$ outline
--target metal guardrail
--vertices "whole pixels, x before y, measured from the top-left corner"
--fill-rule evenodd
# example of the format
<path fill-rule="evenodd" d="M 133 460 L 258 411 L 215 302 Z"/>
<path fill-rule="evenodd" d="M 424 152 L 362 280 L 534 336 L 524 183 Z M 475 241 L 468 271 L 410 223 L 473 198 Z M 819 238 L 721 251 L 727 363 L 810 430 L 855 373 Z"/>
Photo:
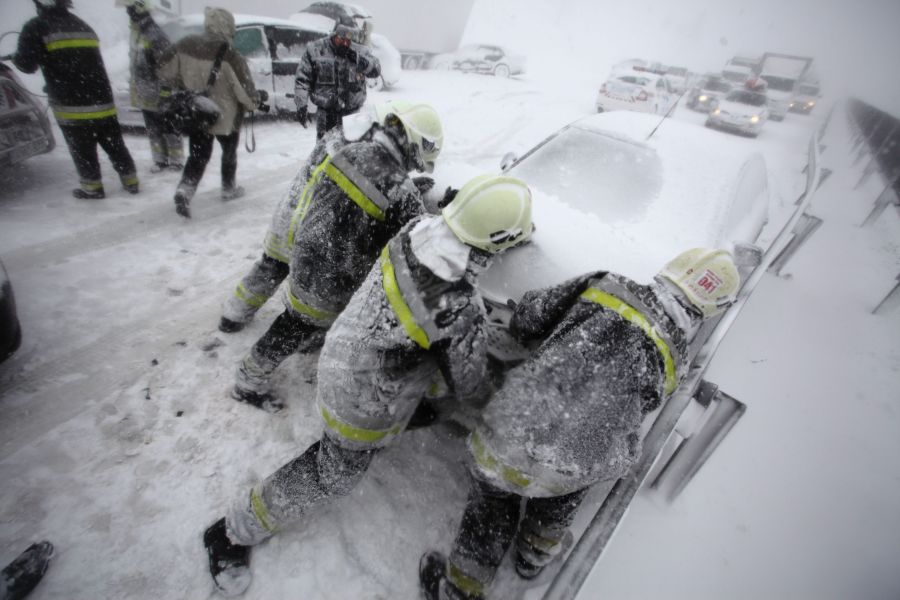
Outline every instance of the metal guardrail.
<path fill-rule="evenodd" d="M 819 149 L 817 135 L 809 142 L 806 185 L 790 218 L 762 256 L 759 264 L 745 280 L 734 304 L 694 341 L 697 349 L 685 379 L 663 406 L 644 439 L 642 456 L 625 477 L 616 482 L 556 575 L 543 597 L 543 600 L 573 600 L 602 554 L 622 520 L 632 500 L 644 482 L 685 410 L 699 390 L 705 373 L 716 351 L 753 291 L 778 257 L 783 256 L 786 249 L 797 236 L 796 230 L 818 186 L 819 172 Z"/>
<path fill-rule="evenodd" d="M 854 149 L 858 152 L 854 164 L 858 164 L 868 155 L 868 160 L 854 188 L 858 189 L 876 172 L 880 173 L 885 184 L 883 190 L 879 195 L 871 212 L 861 225 L 865 227 L 873 223 L 891 203 L 900 207 L 900 119 L 855 98 L 851 98 L 847 105 L 847 114 L 853 129 Z"/>

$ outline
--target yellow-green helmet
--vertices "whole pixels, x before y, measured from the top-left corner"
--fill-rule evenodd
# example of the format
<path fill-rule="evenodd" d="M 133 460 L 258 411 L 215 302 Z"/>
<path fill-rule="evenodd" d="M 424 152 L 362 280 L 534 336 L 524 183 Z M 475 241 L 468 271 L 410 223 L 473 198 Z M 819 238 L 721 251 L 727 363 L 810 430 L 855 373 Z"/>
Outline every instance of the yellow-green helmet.
<path fill-rule="evenodd" d="M 406 134 L 410 147 L 412 165 L 417 170 L 425 172 L 433 172 L 435 162 L 441 150 L 443 143 L 443 133 L 440 119 L 434 108 L 426 104 L 412 104 L 405 107 L 397 107 L 397 111 L 392 111 L 400 121 Z"/>
<path fill-rule="evenodd" d="M 390 114 L 395 114 L 407 110 L 413 106 L 411 102 L 399 99 L 395 99 L 379 103 L 374 106 L 374 121 L 383 125 L 385 124 L 385 121 Z"/>
<path fill-rule="evenodd" d="M 517 178 L 501 175 L 480 175 L 467 182 L 459 191 L 454 198 L 442 211 L 442 216 L 449 227 L 460 240 L 469 245 L 493 253 L 497 253 L 525 241 L 532 234 L 532 197 L 528 186 Z"/>
<path fill-rule="evenodd" d="M 659 276 L 665 278 L 679 288 L 692 305 L 696 307 L 705 318 L 716 315 L 733 303 L 740 286 L 740 276 L 730 253 L 719 249 L 695 248 L 681 253 L 671 261 L 659 272 Z"/>

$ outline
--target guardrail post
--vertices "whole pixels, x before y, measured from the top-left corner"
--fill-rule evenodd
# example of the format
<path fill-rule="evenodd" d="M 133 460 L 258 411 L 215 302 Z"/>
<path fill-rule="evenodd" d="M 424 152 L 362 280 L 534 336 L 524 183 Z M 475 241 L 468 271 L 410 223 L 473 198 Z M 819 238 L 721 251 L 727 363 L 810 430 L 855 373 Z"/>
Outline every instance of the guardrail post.
<path fill-rule="evenodd" d="M 894 187 L 900 179 L 900 173 L 898 173 L 892 181 L 888 182 L 886 186 L 876 200 L 872 210 L 860 226 L 865 227 L 870 225 L 875 222 L 878 218 L 890 204 L 900 205 L 900 200 Z"/>
<path fill-rule="evenodd" d="M 783 248 L 768 268 L 768 272 L 772 273 L 777 276 L 781 276 L 781 271 L 794 255 L 817 229 L 821 226 L 823 220 L 804 212 L 792 229 L 793 236 L 789 243 Z"/>
<path fill-rule="evenodd" d="M 746 411 L 746 405 L 718 389 L 716 385 L 703 380 L 700 385 L 694 398 L 698 403 L 706 408 L 705 421 L 700 429 L 682 441 L 650 485 L 650 488 L 663 494 L 667 502 L 672 502 L 682 492 Z"/>
<path fill-rule="evenodd" d="M 832 174 L 834 170 L 824 167 L 820 169 L 820 173 L 819 180 L 816 187 L 817 191 L 823 184 Z"/>
<path fill-rule="evenodd" d="M 872 312 L 872 314 L 886 314 L 886 313 L 896 309 L 900 304 L 900 274 L 898 274 L 897 279 L 898 283 L 893 288 L 878 305 Z"/>

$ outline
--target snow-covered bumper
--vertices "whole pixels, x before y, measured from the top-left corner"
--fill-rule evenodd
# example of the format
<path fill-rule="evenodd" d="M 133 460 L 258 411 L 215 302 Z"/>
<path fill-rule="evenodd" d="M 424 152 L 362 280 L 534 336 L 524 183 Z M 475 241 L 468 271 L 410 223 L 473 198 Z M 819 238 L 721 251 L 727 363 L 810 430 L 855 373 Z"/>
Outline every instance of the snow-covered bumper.
<path fill-rule="evenodd" d="M 709 113 L 706 125 L 712 127 L 731 130 L 752 135 L 759 135 L 765 120 L 758 115 L 731 114 L 721 110 L 717 109 Z"/>
<path fill-rule="evenodd" d="M 596 104 L 597 112 L 605 112 L 619 110 L 624 110 L 650 113 L 654 112 L 653 108 L 648 101 L 640 101 L 633 98 L 628 98 L 605 94 L 601 92 L 597 95 Z"/>

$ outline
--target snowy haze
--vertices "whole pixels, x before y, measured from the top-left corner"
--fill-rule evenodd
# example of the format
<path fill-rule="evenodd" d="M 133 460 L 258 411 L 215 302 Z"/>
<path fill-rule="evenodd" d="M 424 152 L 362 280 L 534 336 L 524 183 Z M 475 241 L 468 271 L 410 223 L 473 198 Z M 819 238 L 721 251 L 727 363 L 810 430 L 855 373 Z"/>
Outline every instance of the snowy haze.
<path fill-rule="evenodd" d="M 370 102 L 398 98 L 433 103 L 445 124 L 445 144 L 435 172 L 439 190 L 496 168 L 506 151 L 523 152 L 569 121 L 594 113 L 595 91 L 617 60 L 640 57 L 699 69 L 719 67 L 733 53 L 772 50 L 813 55 L 820 62 L 826 97 L 813 113 L 767 124 L 757 140 L 703 130 L 704 116 L 679 106 L 674 114 L 689 150 L 705 139 L 719 155 L 760 153 L 766 162 L 773 204 L 769 241 L 802 190 L 808 141 L 836 106 L 823 139 L 822 165 L 834 171 L 808 209 L 825 222 L 779 278 L 767 273 L 722 345 L 706 377 L 749 406 L 746 414 L 678 499 L 670 504 L 643 489 L 577 599 L 893 600 L 900 597 L 900 412 L 900 311 L 875 316 L 870 312 L 895 284 L 900 264 L 900 218 L 891 207 L 872 227 L 860 227 L 885 184 L 875 175 L 858 186 L 867 158 L 859 161 L 837 88 L 844 87 L 900 115 L 896 76 L 898 3 L 721 2 L 672 4 L 477 0 L 461 40 L 497 41 L 529 56 L 529 72 L 516 80 L 430 71 L 404 72 L 397 91 L 371 93 Z M 142 192 L 134 197 L 122 191 L 105 156 L 102 161 L 107 200 L 78 202 L 69 195 L 78 178 L 56 128 L 57 149 L 0 172 L 0 253 L 14 287 L 24 334 L 23 346 L 0 370 L 0 566 L 37 539 L 52 539 L 58 555 L 30 600 L 119 598 L 204 600 L 215 598 L 200 534 L 248 486 L 294 457 L 322 433 L 315 410 L 316 356 L 290 358 L 273 381 L 289 408 L 274 417 L 233 401 L 228 395 L 237 362 L 282 308 L 278 297 L 271 300 L 246 330 L 229 336 L 216 331 L 222 302 L 257 257 L 273 208 L 313 146 L 314 132 L 287 121 L 256 124 L 257 152 L 239 151 L 238 179 L 248 196 L 225 204 L 219 198 L 217 149 L 192 205 L 195 218 L 185 223 L 173 211 L 177 173 L 151 174 L 148 141 L 142 134 L 125 137 L 138 165 Z M 466 495 L 462 438 L 451 428 L 407 432 L 377 459 L 357 490 L 254 550 L 249 600 L 415 600 L 417 558 L 427 549 L 449 550 Z M 126 16 L 111 0 L 75 0 L 75 9 L 97 29 L 109 70 L 125 68 Z M 589 218 L 569 225 L 545 210 L 537 229 L 542 244 L 561 249 L 576 239 L 601 270 L 609 254 L 593 250 Z M 496 599 L 538 600 L 548 584 L 545 578 L 526 590 L 506 560 L 498 577 Z M 34 12 L 31 0 L 0 0 L 0 24 L 17 29 Z M 658 241 L 644 222 L 617 231 L 647 244 L 652 254 Z M 299 7 L 259 0 L 252 10 L 282 18 Z M 599 498 L 593 494 L 578 519 L 583 528 Z M 683 189 L 685 207 L 708 200 Z M 40 76 L 24 78 L 35 92 L 43 85 Z M 232 7 L 250 13 L 247 1 Z"/>

